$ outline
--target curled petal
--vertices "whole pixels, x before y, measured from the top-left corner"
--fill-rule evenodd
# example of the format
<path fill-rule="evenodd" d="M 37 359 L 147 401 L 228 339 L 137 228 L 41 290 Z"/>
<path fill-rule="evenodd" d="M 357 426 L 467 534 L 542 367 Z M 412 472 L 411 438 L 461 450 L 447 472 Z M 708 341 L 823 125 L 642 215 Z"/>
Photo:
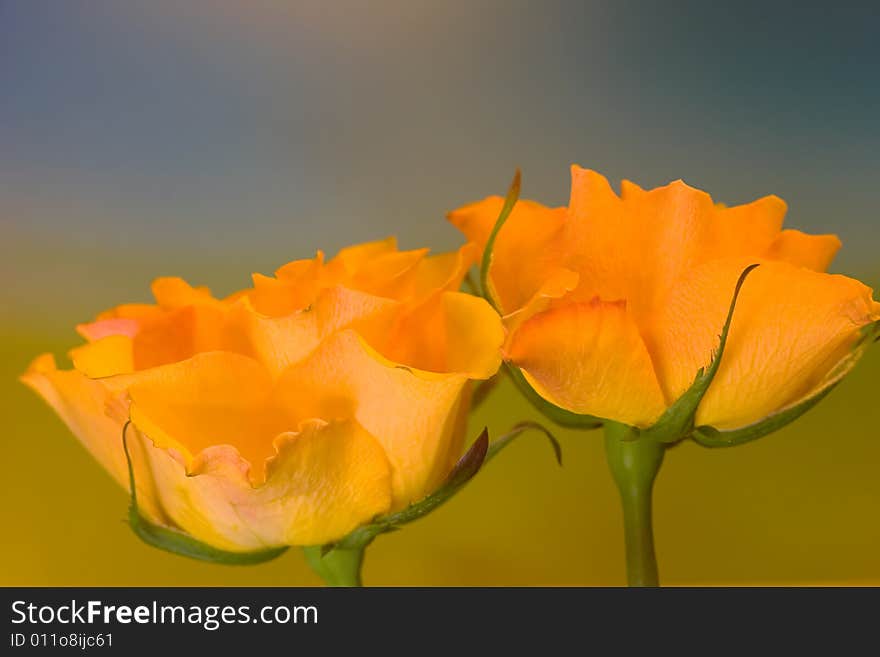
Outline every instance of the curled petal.
<path fill-rule="evenodd" d="M 127 417 L 124 411 L 115 414 L 107 412 L 108 408 L 121 403 L 101 382 L 92 380 L 75 370 L 63 371 L 56 369 L 54 358 L 45 353 L 34 361 L 21 379 L 50 405 L 79 441 L 105 470 L 123 487 L 128 488 L 127 467 L 121 441 L 122 429 Z M 163 522 L 166 518 L 155 502 L 155 496 L 148 477 L 141 477 L 138 482 L 138 497 L 142 499 L 141 510 L 148 518 L 156 522 Z"/>
<path fill-rule="evenodd" d="M 246 474 L 247 464 L 234 449 L 222 446 L 211 447 L 200 454 L 190 474 L 174 450 L 157 447 L 146 433 L 139 430 L 141 466 L 155 480 L 156 494 L 171 523 L 200 541 L 228 550 L 252 550 L 281 545 L 316 545 L 336 540 L 375 516 L 388 510 L 390 503 L 390 477 L 387 459 L 376 440 L 355 423 L 312 420 L 303 423 L 298 431 L 280 434 L 274 441 L 276 454 L 269 463 L 266 482 L 254 488 Z"/>
<path fill-rule="evenodd" d="M 432 372 L 464 374 L 470 378 L 483 379 L 490 377 L 498 370 L 501 362 L 501 348 L 504 338 L 504 330 L 496 313 L 485 300 L 459 292 L 438 292 L 412 308 L 402 309 L 391 322 L 381 322 L 364 326 L 361 332 L 373 348 L 390 360 L 405 366 Z"/>
<path fill-rule="evenodd" d="M 135 426 L 149 435 L 157 447 L 175 449 L 181 455 L 188 472 L 194 472 L 194 457 L 214 446 L 223 445 L 234 447 L 244 460 L 251 465 L 249 475 L 255 486 L 265 480 L 265 462 L 274 452 L 272 442 L 278 434 L 297 426 L 297 418 L 272 402 L 273 383 L 269 373 L 257 360 L 226 352 L 209 352 L 196 355 L 188 360 L 129 375 L 125 384 L 131 399 L 130 416 Z"/>
<path fill-rule="evenodd" d="M 518 200 L 507 220 L 495 239 L 492 262 L 489 275 L 501 309 L 505 314 L 513 312 L 525 305 L 541 288 L 548 275 L 557 268 L 556 237 L 565 219 L 565 208 L 550 208 L 529 200 Z M 448 216 L 449 221 L 463 232 L 470 241 L 483 248 L 504 204 L 505 199 L 494 196 L 451 212 Z"/>
<path fill-rule="evenodd" d="M 569 214 L 561 239 L 566 255 L 562 264 L 580 275 L 578 288 L 572 298 L 581 301 L 588 301 L 596 296 L 606 299 L 625 299 L 630 313 L 640 327 L 644 326 L 673 284 L 706 250 L 712 235 L 715 207 L 708 194 L 677 181 L 663 187 L 630 195 L 624 200 L 616 195 L 605 178 L 598 173 L 574 166 L 572 170 L 572 187 Z"/>
<path fill-rule="evenodd" d="M 175 277 L 160 277 L 152 282 L 152 291 L 159 307 L 168 310 L 201 303 L 216 304 L 221 303 L 213 297 L 208 287 L 193 287 L 181 278 Z"/>
<path fill-rule="evenodd" d="M 623 303 L 595 301 L 588 303 L 568 304 L 540 313 L 527 321 L 515 332 L 507 349 L 507 358 L 522 370 L 527 380 L 542 397 L 554 404 L 575 413 L 594 416 L 642 427 L 650 426 L 665 410 L 665 402 L 654 372 L 650 357 L 636 325 Z"/>
<path fill-rule="evenodd" d="M 750 203 L 729 207 L 716 206 L 705 251 L 700 254 L 700 260 L 707 260 L 711 258 L 747 257 L 764 253 L 779 235 L 787 209 L 787 204 L 779 197 L 771 195 L 756 200 Z"/>
<path fill-rule="evenodd" d="M 784 230 L 775 239 L 766 252 L 765 257 L 814 270 L 820 272 L 826 271 L 841 247 L 841 241 L 834 235 L 809 235 L 797 230 Z"/>
<path fill-rule="evenodd" d="M 338 330 L 368 322 L 373 326 L 387 326 L 396 310 L 396 303 L 390 300 L 340 286 L 333 286 L 320 292 L 310 307 L 281 316 L 267 316 L 260 313 L 245 299 L 230 309 L 230 324 L 239 337 L 239 342 L 248 345 L 241 353 L 251 353 L 275 375 L 305 358 L 329 335 Z"/>
<path fill-rule="evenodd" d="M 383 447 L 391 465 L 392 476 L 393 508 L 399 508 L 424 496 L 442 482 L 460 454 L 464 435 L 462 430 L 469 394 L 466 374 L 438 374 L 404 367 L 381 356 L 354 330 L 345 330 L 328 337 L 312 355 L 285 371 L 278 383 L 278 393 L 284 406 L 305 405 L 322 418 L 354 417 Z"/>

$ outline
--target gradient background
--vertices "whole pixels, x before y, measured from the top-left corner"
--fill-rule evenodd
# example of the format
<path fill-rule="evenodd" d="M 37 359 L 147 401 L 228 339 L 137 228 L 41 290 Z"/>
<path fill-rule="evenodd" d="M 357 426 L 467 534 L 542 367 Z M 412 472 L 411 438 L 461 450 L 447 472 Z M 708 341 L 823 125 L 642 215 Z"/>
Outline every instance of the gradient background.
<path fill-rule="evenodd" d="M 152 277 L 177 274 L 222 294 L 247 284 L 250 271 L 270 272 L 290 259 L 396 233 L 403 247 L 453 248 L 461 238 L 444 220 L 446 210 L 491 193 L 504 193 L 516 165 L 524 171 L 524 195 L 555 205 L 566 203 L 571 161 L 651 186 L 680 177 L 731 204 L 775 192 L 790 203 L 788 226 L 839 234 L 846 245 L 833 268 L 879 284 L 878 225 L 880 19 L 875 8 L 811 8 L 655 2 L 377 1 L 352 2 L 0 0 L 0 412 L 5 419 L 0 496 L 0 584 L 55 585 L 318 584 L 296 551 L 268 565 L 236 568 L 198 564 L 145 547 L 124 524 L 127 500 L 42 402 L 15 379 L 35 354 L 65 351 L 79 342 L 72 326 L 123 300 L 147 300 Z M 732 450 L 711 451 L 687 443 L 670 452 L 656 489 L 656 532 L 663 583 L 880 583 L 880 406 L 877 402 L 880 349 L 876 349 L 843 385 L 807 417 L 770 438 Z M 374 543 L 366 560 L 367 584 L 623 584 L 622 525 L 599 434 L 561 432 L 566 466 L 559 471 L 546 444 L 527 438 L 503 454 L 458 497 L 431 517 Z M 498 433 L 531 413 L 508 388 L 502 388 L 472 420 Z"/>

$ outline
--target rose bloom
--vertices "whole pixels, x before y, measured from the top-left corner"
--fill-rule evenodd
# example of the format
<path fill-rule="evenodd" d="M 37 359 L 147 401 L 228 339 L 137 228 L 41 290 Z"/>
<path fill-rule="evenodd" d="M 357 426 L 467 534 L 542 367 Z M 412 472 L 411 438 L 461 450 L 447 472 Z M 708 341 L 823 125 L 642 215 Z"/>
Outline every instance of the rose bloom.
<path fill-rule="evenodd" d="M 96 321 L 77 327 L 88 343 L 72 350 L 73 370 L 58 370 L 52 355 L 39 356 L 22 378 L 54 408 L 82 443 L 122 486 L 129 487 L 122 439 L 124 423 L 130 418 L 135 430 L 128 432 L 140 509 L 149 521 L 181 530 L 221 550 L 248 551 L 283 545 L 316 545 L 336 540 L 376 515 L 399 509 L 428 495 L 444 480 L 462 451 L 472 380 L 492 377 L 499 365 L 504 332 L 497 314 L 485 301 L 457 291 L 476 254 L 472 244 L 457 252 L 427 257 L 427 249 L 399 252 L 391 239 L 347 248 L 327 263 L 320 251 L 314 259 L 291 262 L 277 271 L 275 277 L 254 276 L 254 287 L 221 300 L 176 278 L 162 278 L 152 284 L 156 305 L 122 305 L 101 314 Z"/>
<path fill-rule="evenodd" d="M 699 370 L 710 363 L 729 309 L 737 279 L 750 264 L 760 264 L 747 278 L 736 306 L 721 366 L 696 412 L 695 424 L 725 430 L 746 428 L 816 396 L 838 381 L 854 363 L 853 349 L 880 318 L 880 307 L 869 288 L 852 278 L 824 273 L 841 245 L 837 237 L 781 229 L 787 205 L 775 195 L 730 208 L 713 202 L 709 195 L 678 181 L 650 191 L 624 180 L 619 196 L 602 175 L 573 165 L 569 207 L 552 208 L 530 201 L 519 201 L 495 238 L 487 290 L 503 314 L 508 333 L 504 355 L 543 399 L 566 410 L 643 428 L 651 426 L 692 385 Z M 473 242 L 485 246 L 503 204 L 501 197 L 491 197 L 452 212 L 448 218 Z"/>

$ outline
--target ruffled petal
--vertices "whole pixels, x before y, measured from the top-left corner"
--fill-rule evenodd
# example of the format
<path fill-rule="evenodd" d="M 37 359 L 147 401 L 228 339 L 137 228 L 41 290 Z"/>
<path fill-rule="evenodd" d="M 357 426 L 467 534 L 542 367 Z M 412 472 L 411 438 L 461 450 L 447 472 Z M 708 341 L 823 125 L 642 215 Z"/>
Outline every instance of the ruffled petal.
<path fill-rule="evenodd" d="M 298 419 L 274 403 L 272 378 L 267 370 L 256 360 L 228 352 L 207 352 L 184 361 L 136 373 L 127 377 L 125 384 L 131 401 L 130 414 L 132 421 L 160 447 L 175 449 L 182 455 L 187 468 L 191 468 L 194 457 L 211 446 L 226 445 L 234 447 L 245 461 L 251 464 L 250 478 L 256 485 L 265 479 L 265 462 L 274 452 L 272 442 L 277 435 L 297 427 Z"/>
<path fill-rule="evenodd" d="M 712 237 L 715 207 L 709 195 L 680 181 L 649 191 L 630 192 L 624 200 L 616 195 L 605 178 L 596 172 L 573 166 L 569 217 L 562 235 L 562 247 L 567 255 L 562 264 L 580 275 L 578 289 L 572 296 L 572 300 L 587 301 L 597 296 L 604 299 L 626 299 L 629 311 L 639 326 L 643 326 L 677 279 L 700 259 Z"/>
<path fill-rule="evenodd" d="M 464 278 L 470 268 L 477 260 L 481 251 L 474 243 L 466 243 L 455 251 L 431 256 L 423 259 L 418 265 L 413 283 L 413 298 L 420 299 L 439 290 L 448 291 L 456 291 L 460 289 Z"/>
<path fill-rule="evenodd" d="M 101 378 L 121 374 L 127 374 L 135 371 L 135 363 L 132 337 L 122 334 L 107 336 L 73 349 L 68 353 L 77 370 L 90 378 Z"/>
<path fill-rule="evenodd" d="M 716 205 L 710 232 L 705 249 L 699 256 L 699 261 L 721 258 L 756 256 L 765 252 L 779 235 L 787 209 L 786 202 L 773 194 L 749 203 L 730 207 Z"/>
<path fill-rule="evenodd" d="M 467 376 L 463 374 L 436 374 L 404 367 L 381 356 L 355 330 L 345 330 L 331 335 L 308 358 L 284 372 L 278 383 L 278 394 L 285 406 L 301 405 L 312 410 L 316 416 L 328 419 L 354 417 L 383 447 L 391 465 L 392 477 L 393 507 L 399 508 L 432 492 L 448 474 L 461 452 L 464 436 L 459 416 L 462 406 L 467 404 Z"/>
<path fill-rule="evenodd" d="M 303 423 L 298 431 L 283 433 L 274 440 L 275 453 L 268 465 L 266 482 L 254 488 L 246 475 L 248 465 L 234 449 L 217 445 L 201 452 L 188 472 L 176 450 L 155 446 L 147 433 L 141 432 L 139 456 L 155 483 L 158 499 L 173 524 L 197 539 L 218 547 L 233 550 L 252 550 L 279 545 L 319 545 L 336 540 L 390 507 L 390 474 L 387 460 L 378 442 L 355 422 L 331 422 L 312 420 Z"/>
<path fill-rule="evenodd" d="M 175 277 L 161 277 L 154 280 L 151 286 L 153 294 L 160 308 L 168 310 L 201 303 L 216 304 L 222 303 L 214 298 L 207 287 L 193 287 L 181 278 Z"/>
<path fill-rule="evenodd" d="M 414 306 L 399 309 L 393 319 L 363 324 L 359 331 L 371 346 L 385 357 L 402 365 L 430 372 L 463 374 L 474 379 L 487 379 L 496 372 L 501 362 L 501 349 L 504 339 L 504 330 L 498 315 L 484 299 L 458 292 L 438 292 Z"/>
<path fill-rule="evenodd" d="M 842 245 L 837 235 L 810 235 L 797 230 L 784 230 L 776 238 L 764 254 L 765 258 L 785 262 L 819 272 L 825 272 L 831 264 Z"/>
<path fill-rule="evenodd" d="M 265 365 L 273 375 L 278 375 L 288 367 L 307 357 L 324 339 L 335 331 L 351 326 L 358 327 L 367 322 L 373 327 L 388 327 L 398 304 L 391 300 L 340 286 L 333 286 L 320 292 L 310 307 L 281 316 L 266 316 L 256 311 L 246 299 L 232 307 L 230 314 L 230 323 L 227 335 L 230 340 L 237 335 L 236 342 L 248 345 L 237 350 L 252 354 Z"/>

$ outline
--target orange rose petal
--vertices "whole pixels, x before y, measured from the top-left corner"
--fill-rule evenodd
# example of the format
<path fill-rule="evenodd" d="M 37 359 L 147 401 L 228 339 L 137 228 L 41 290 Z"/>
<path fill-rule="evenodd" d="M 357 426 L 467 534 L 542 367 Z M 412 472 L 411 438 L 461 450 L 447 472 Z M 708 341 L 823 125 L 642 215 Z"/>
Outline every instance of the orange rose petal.
<path fill-rule="evenodd" d="M 162 317 L 143 323 L 133 339 L 133 347 L 134 361 L 136 369 L 144 369 L 184 360 L 199 352 L 216 350 L 224 348 L 224 332 L 227 310 L 219 304 L 200 304 L 181 307 L 166 313 Z"/>
<path fill-rule="evenodd" d="M 764 254 L 766 258 L 785 262 L 819 272 L 823 272 L 827 270 L 842 245 L 837 235 L 809 235 L 797 230 L 784 230 L 776 238 Z"/>
<path fill-rule="evenodd" d="M 460 454 L 464 437 L 458 424 L 459 410 L 466 400 L 467 377 L 462 374 L 437 374 L 406 368 L 381 356 L 355 330 L 343 330 L 328 337 L 307 359 L 285 371 L 278 383 L 279 395 L 285 406 L 294 407 L 301 405 L 315 409 L 319 416 L 329 420 L 339 417 L 353 416 L 384 448 L 392 468 L 393 507 L 400 508 L 434 490 L 443 480 Z"/>
<path fill-rule="evenodd" d="M 122 429 L 127 418 L 106 413 L 108 406 L 118 402 L 101 382 L 92 380 L 77 371 L 60 371 L 55 368 L 54 358 L 49 355 L 43 355 L 35 361 L 21 379 L 50 405 L 78 440 L 104 469 L 124 488 L 129 489 L 126 461 L 122 447 Z M 156 503 L 150 483 L 150 478 L 141 476 L 137 482 L 142 513 L 153 522 L 163 522 L 166 518 Z"/>
<path fill-rule="evenodd" d="M 515 312 L 528 302 L 541 288 L 544 280 L 558 267 L 555 263 L 558 258 L 556 238 L 565 220 L 565 208 L 550 208 L 529 200 L 519 200 L 495 240 L 492 265 L 489 273 L 493 289 L 497 295 L 499 304 L 504 313 Z M 448 219 L 465 234 L 467 238 L 483 249 L 504 203 L 504 198 L 490 197 L 483 201 L 466 206 L 449 214 Z"/>
<path fill-rule="evenodd" d="M 69 353 L 76 369 L 91 378 L 100 378 L 133 372 L 135 368 L 132 337 L 122 334 L 110 335 L 73 349 Z"/>
<path fill-rule="evenodd" d="M 536 314 L 547 310 L 552 304 L 555 299 L 561 299 L 577 288 L 579 280 L 579 273 L 567 269 L 561 268 L 549 273 L 541 287 L 523 307 L 516 311 L 505 316 L 504 321 L 505 326 L 511 336 L 522 323 Z M 565 299 L 560 303 L 566 303 Z"/>
<path fill-rule="evenodd" d="M 310 308 L 277 317 L 265 316 L 259 313 L 247 301 L 237 305 L 231 310 L 230 324 L 249 346 L 251 353 L 275 375 L 308 356 L 322 340 L 336 330 L 370 321 L 376 326 L 386 328 L 390 313 L 396 305 L 393 301 L 340 286 L 335 286 L 324 290 L 319 294 Z"/>
<path fill-rule="evenodd" d="M 504 331 L 498 315 L 484 299 L 458 292 L 438 292 L 412 308 L 401 310 L 393 321 L 363 326 L 359 331 L 371 346 L 387 358 L 399 364 L 430 372 L 464 374 L 473 379 L 485 379 L 493 375 L 500 365 Z"/>
<path fill-rule="evenodd" d="M 626 201 L 619 198 L 601 174 L 574 166 L 572 170 L 572 188 L 568 220 L 563 231 L 562 243 L 567 255 L 562 264 L 580 274 L 579 287 L 573 298 L 583 302 L 598 296 L 604 299 L 626 299 L 629 309 L 639 326 L 643 326 L 674 283 L 700 256 L 709 243 L 715 210 L 711 197 L 679 181 L 653 190 L 628 194 Z"/>
<path fill-rule="evenodd" d="M 290 262 L 284 265 L 275 271 L 275 275 L 279 280 L 283 280 L 290 283 L 307 283 L 320 277 L 321 270 L 324 264 L 325 257 L 323 251 L 318 250 L 314 258 L 308 259 L 302 259 Z"/>
<path fill-rule="evenodd" d="M 140 327 L 140 321 L 128 318 L 114 318 L 76 325 L 76 329 L 79 334 L 88 340 L 93 341 L 112 335 L 121 335 L 132 337 L 137 333 Z"/>
<path fill-rule="evenodd" d="M 505 337 L 504 329 L 496 313 L 484 299 L 458 292 L 444 292 L 440 298 L 444 312 L 446 339 L 446 372 L 466 374 L 469 379 L 488 379 L 497 371 L 501 363 L 501 350 Z"/>
<path fill-rule="evenodd" d="M 289 314 L 305 308 L 314 300 L 317 289 L 315 285 L 299 285 L 275 278 L 265 276 L 255 272 L 252 276 L 253 288 L 247 296 L 257 311 L 262 314 L 275 317 Z"/>
<path fill-rule="evenodd" d="M 155 447 L 147 434 L 141 434 L 141 456 L 147 461 L 151 476 L 155 479 L 158 497 L 174 524 L 199 540 L 229 550 L 251 550 L 278 545 L 319 545 L 336 540 L 391 507 L 390 476 L 388 462 L 379 443 L 355 422 L 332 422 L 311 420 L 303 423 L 298 431 L 280 434 L 273 442 L 278 453 L 268 461 L 266 482 L 256 487 L 252 486 L 245 474 L 246 466 L 234 450 L 220 446 L 212 447 L 199 454 L 195 473 L 188 473 L 172 451 Z"/>
<path fill-rule="evenodd" d="M 367 263 L 381 255 L 395 252 L 397 248 L 396 238 L 392 236 L 384 239 L 352 246 L 341 249 L 333 259 L 328 262 L 326 266 L 332 283 L 345 283 L 351 275 L 355 273 Z"/>
<path fill-rule="evenodd" d="M 629 200 L 642 194 L 646 193 L 646 191 L 636 183 L 625 179 L 621 180 L 621 198 L 625 200 Z"/>
<path fill-rule="evenodd" d="M 816 386 L 836 364 L 849 353 L 862 327 L 880 317 L 880 306 L 871 300 L 871 289 L 850 278 L 820 274 L 784 263 L 764 261 L 747 279 L 736 307 L 724 355 L 716 376 L 698 410 L 696 424 L 728 429 L 749 425 L 790 404 Z M 649 340 L 659 377 L 668 398 L 675 399 L 690 386 L 699 368 L 707 366 L 725 318 L 737 278 L 751 260 L 715 260 L 693 271 L 677 285 L 664 308 L 658 315 Z"/>
<path fill-rule="evenodd" d="M 200 287 L 194 288 L 181 278 L 175 277 L 161 277 L 153 281 L 151 288 L 158 305 L 165 309 L 173 309 L 199 303 L 219 303 L 211 294 L 210 290 L 206 287 Z"/>
<path fill-rule="evenodd" d="M 273 453 L 272 442 L 275 436 L 296 426 L 296 421 L 273 403 L 270 373 L 255 360 L 236 354 L 224 352 L 199 353 L 188 360 L 136 373 L 129 378 L 128 390 L 131 401 L 130 413 L 132 421 L 160 447 L 177 449 L 183 454 L 188 468 L 195 455 L 212 446 L 229 445 L 237 449 L 243 458 L 253 466 L 250 475 L 254 482 L 263 481 L 265 460 Z"/>
<path fill-rule="evenodd" d="M 542 397 L 554 404 L 576 413 L 591 415 L 642 427 L 651 425 L 665 410 L 665 402 L 654 372 L 650 357 L 633 319 L 628 313 L 624 303 L 595 301 L 591 303 L 570 304 L 543 312 L 523 323 L 513 336 L 507 349 L 507 358 L 522 370 L 528 381 Z"/>
<path fill-rule="evenodd" d="M 457 251 L 435 255 L 423 259 L 418 265 L 415 275 L 413 296 L 418 299 L 438 290 L 453 291 L 458 291 L 461 287 L 463 280 L 471 266 L 477 262 L 480 250 L 474 243 L 465 243 Z"/>
<path fill-rule="evenodd" d="M 468 241 L 477 245 L 481 251 L 484 249 L 490 234 L 497 220 L 505 201 L 504 197 L 496 196 L 491 196 L 484 199 L 461 207 L 447 214 L 447 219 L 464 234 Z"/>
<path fill-rule="evenodd" d="M 778 197 L 771 195 L 746 204 L 729 207 L 716 207 L 712 226 L 710 243 L 699 256 L 699 261 L 705 261 L 711 258 L 738 257 L 761 254 L 765 252 L 779 235 L 787 209 L 786 203 Z"/>
<path fill-rule="evenodd" d="M 160 316 L 164 311 L 156 305 L 148 304 L 123 304 L 102 312 L 97 316 L 96 321 L 115 319 L 125 319 L 140 320 L 151 319 Z"/>
<path fill-rule="evenodd" d="M 363 262 L 346 283 L 347 287 L 367 293 L 388 298 L 405 298 L 412 295 L 414 287 L 414 281 L 419 263 L 423 261 L 429 250 L 426 248 L 408 251 L 398 251 L 380 254 L 368 261 Z"/>

